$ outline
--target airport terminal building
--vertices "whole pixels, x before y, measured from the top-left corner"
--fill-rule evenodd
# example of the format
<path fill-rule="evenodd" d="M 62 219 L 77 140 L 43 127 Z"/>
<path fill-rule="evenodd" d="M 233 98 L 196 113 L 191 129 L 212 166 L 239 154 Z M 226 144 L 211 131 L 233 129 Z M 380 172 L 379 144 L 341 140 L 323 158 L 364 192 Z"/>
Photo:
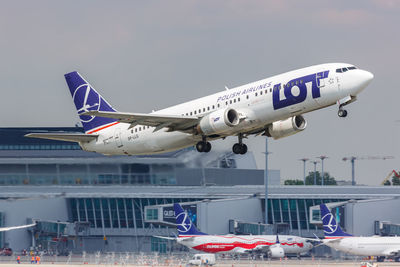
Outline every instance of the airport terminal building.
<path fill-rule="evenodd" d="M 280 233 L 313 237 L 314 233 L 322 237 L 318 207 L 320 203 L 337 202 L 334 210 L 342 225 L 347 231 L 356 235 L 370 235 L 375 234 L 390 235 L 399 234 L 400 214 L 393 211 L 399 203 L 400 190 L 395 187 L 339 186 L 281 186 L 279 170 L 269 170 L 268 224 L 264 224 L 264 206 L 265 200 L 264 171 L 257 169 L 253 154 L 237 155 L 230 152 L 198 153 L 192 148 L 156 156 L 104 156 L 94 153 L 82 151 L 77 144 L 65 142 L 24 138 L 24 134 L 32 132 L 61 131 L 82 132 L 82 128 L 0 128 L 0 227 L 25 224 L 33 221 L 37 223 L 33 228 L 0 233 L 0 247 L 8 246 L 17 251 L 28 249 L 51 251 L 55 253 L 92 251 L 143 252 L 154 251 L 163 252 L 187 250 L 174 242 L 160 239 L 153 236 L 172 236 L 176 233 L 171 216 L 171 203 L 182 203 L 190 208 L 199 229 L 210 234 L 271 234 Z"/>

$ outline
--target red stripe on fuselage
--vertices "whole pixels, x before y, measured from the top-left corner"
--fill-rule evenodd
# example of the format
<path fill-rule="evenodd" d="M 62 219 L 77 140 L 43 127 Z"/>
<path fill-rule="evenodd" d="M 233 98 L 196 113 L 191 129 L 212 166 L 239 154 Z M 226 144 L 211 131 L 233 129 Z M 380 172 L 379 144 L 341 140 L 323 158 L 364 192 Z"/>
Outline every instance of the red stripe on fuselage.
<path fill-rule="evenodd" d="M 91 131 L 89 132 L 87 132 L 87 134 L 91 134 L 107 128 L 117 124 L 120 122 L 115 122 L 113 123 L 112 123 L 108 125 L 102 127 Z"/>
<path fill-rule="evenodd" d="M 270 246 L 275 244 L 275 242 L 258 241 L 250 244 L 246 243 L 239 242 L 227 243 L 205 243 L 191 248 L 202 251 L 211 253 L 226 252 L 234 250 L 236 248 L 241 248 L 245 249 L 250 250 L 257 248 L 259 246 Z M 291 243 L 283 242 L 285 243 L 281 243 L 281 245 L 288 246 L 295 246 L 302 247 L 305 245 L 302 243 Z"/>

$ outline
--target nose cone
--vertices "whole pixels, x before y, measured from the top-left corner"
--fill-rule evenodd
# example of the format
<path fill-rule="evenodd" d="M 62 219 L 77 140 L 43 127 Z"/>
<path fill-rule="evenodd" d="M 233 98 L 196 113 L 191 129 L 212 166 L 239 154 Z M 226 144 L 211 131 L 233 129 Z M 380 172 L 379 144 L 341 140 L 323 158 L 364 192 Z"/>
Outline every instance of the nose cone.
<path fill-rule="evenodd" d="M 373 80 L 374 76 L 372 73 L 364 70 L 362 70 L 361 74 L 363 81 L 363 82 L 365 85 L 365 87 Z"/>
<path fill-rule="evenodd" d="M 352 95 L 356 95 L 366 88 L 371 82 L 373 80 L 374 76 L 372 73 L 364 70 L 354 70 L 352 74 L 350 71 L 349 70 L 349 74 L 351 73 L 351 78 L 349 78 L 353 81 L 349 83 L 350 87 L 350 91 Z"/>

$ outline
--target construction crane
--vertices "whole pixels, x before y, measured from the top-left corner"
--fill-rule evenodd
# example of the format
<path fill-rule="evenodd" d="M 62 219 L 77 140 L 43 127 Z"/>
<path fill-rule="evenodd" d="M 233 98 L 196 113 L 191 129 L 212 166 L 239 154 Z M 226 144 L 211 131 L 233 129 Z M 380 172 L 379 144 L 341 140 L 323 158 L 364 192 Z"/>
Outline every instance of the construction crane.
<path fill-rule="evenodd" d="M 351 157 L 345 157 L 341 159 L 344 161 L 350 160 L 352 167 L 352 186 L 355 186 L 355 160 L 381 160 L 392 159 L 395 157 L 391 156 L 349 156 Z"/>
<path fill-rule="evenodd" d="M 395 176 L 395 177 L 400 178 L 400 173 L 398 173 L 394 170 L 392 170 L 382 182 L 381 185 L 385 185 L 385 184 L 392 176 L 393 173 Z"/>

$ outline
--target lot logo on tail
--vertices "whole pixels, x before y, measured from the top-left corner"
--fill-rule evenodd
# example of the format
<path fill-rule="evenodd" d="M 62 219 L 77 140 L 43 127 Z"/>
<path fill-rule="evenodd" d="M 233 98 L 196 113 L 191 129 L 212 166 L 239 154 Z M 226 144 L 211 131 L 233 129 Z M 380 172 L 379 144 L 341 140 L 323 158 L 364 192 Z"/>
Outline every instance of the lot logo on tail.
<path fill-rule="evenodd" d="M 189 217 L 187 213 L 185 212 L 178 214 L 176 217 L 177 222 L 182 222 L 177 224 L 177 230 L 181 233 L 185 233 L 189 231 L 192 227 L 193 226 L 192 222 Z"/>
<path fill-rule="evenodd" d="M 332 234 L 336 232 L 338 227 L 337 223 L 332 214 L 330 213 L 329 213 L 322 217 L 322 221 L 325 222 L 323 228 L 325 233 L 328 234 Z"/>
<path fill-rule="evenodd" d="M 79 73 L 75 71 L 67 74 L 65 74 L 66 81 L 70 90 L 72 97 L 85 132 L 90 132 L 98 129 L 102 126 L 116 122 L 115 119 L 92 116 L 84 115 L 80 115 L 85 112 L 90 111 L 97 111 L 116 112 L 111 106 Z"/>
<path fill-rule="evenodd" d="M 83 84 L 78 87 L 75 91 L 73 95 L 73 99 L 75 104 L 77 108 L 78 116 L 79 114 L 82 121 L 83 122 L 89 122 L 93 120 L 95 116 L 89 116 L 81 115 L 82 113 L 90 111 L 99 111 L 101 98 L 100 97 L 95 90 L 92 89 L 89 84 Z M 83 99 L 83 101 L 80 100 Z"/>

